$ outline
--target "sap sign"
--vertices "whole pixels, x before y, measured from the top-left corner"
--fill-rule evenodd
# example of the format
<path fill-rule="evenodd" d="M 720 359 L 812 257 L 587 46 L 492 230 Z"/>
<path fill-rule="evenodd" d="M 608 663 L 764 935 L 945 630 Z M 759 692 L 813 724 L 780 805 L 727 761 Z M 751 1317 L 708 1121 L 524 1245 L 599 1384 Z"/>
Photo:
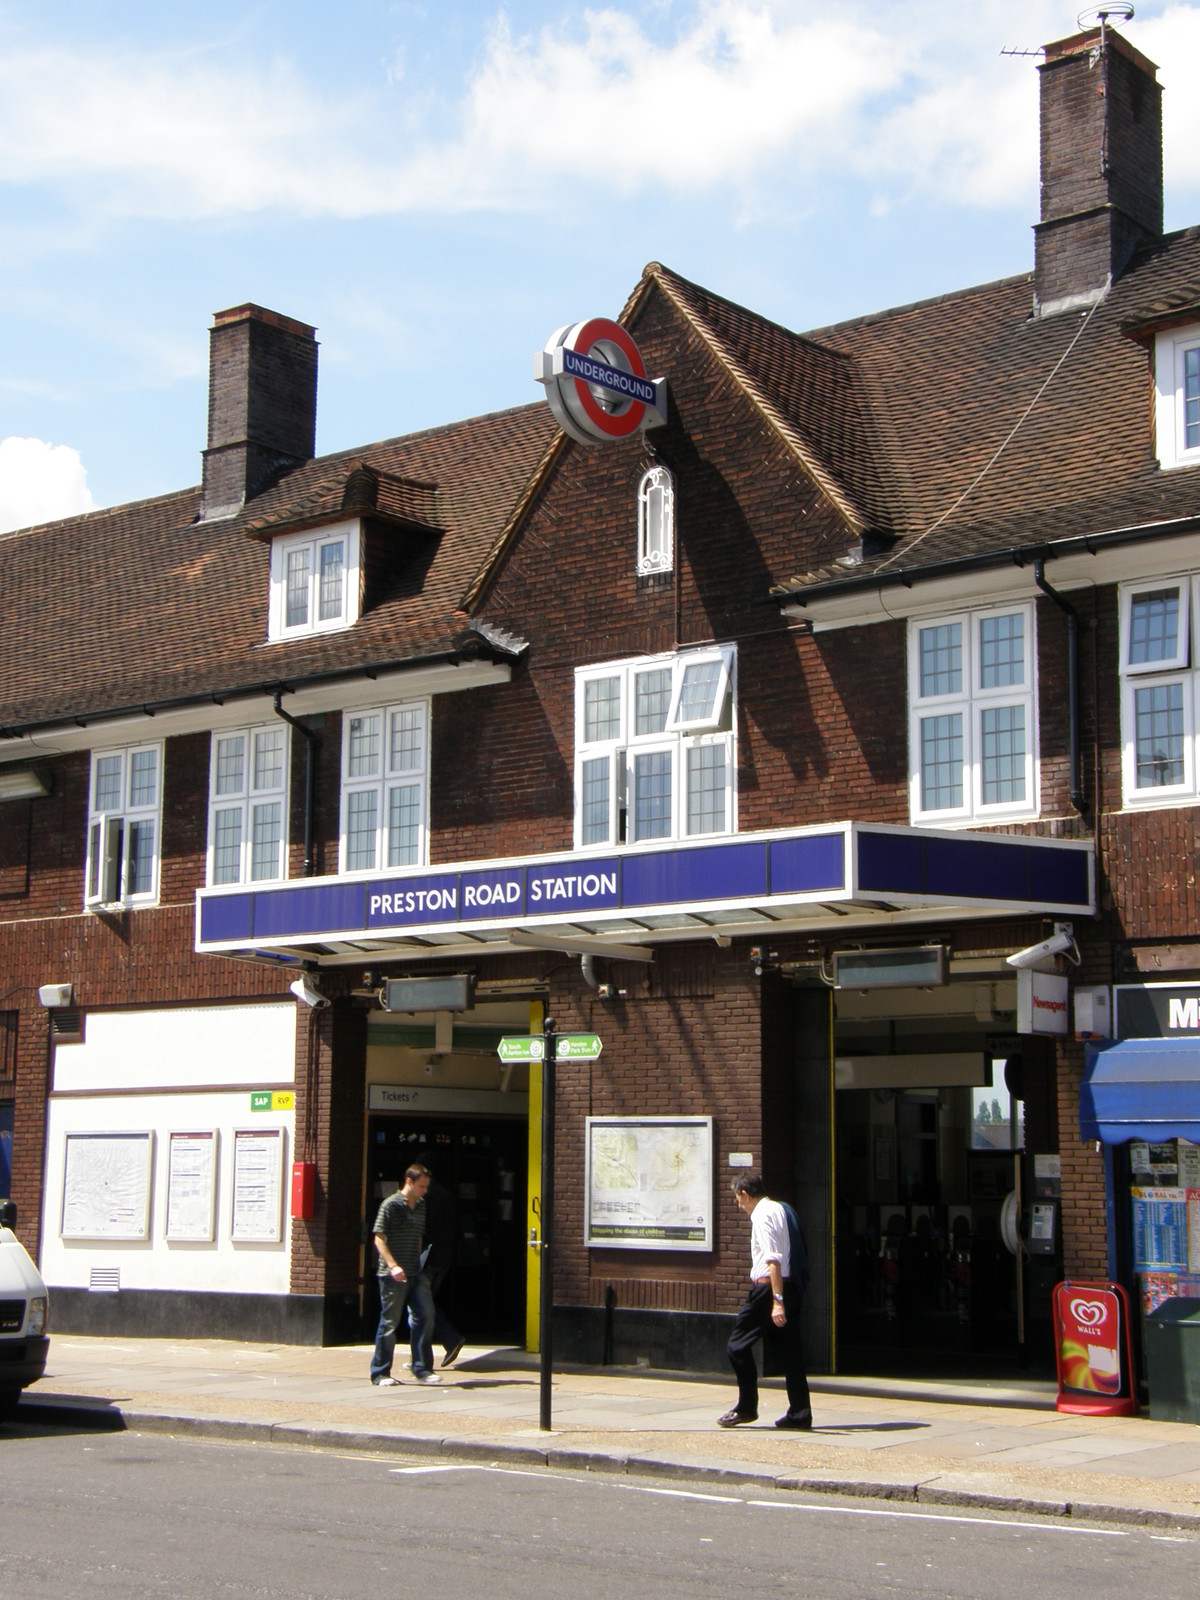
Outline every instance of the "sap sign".
<path fill-rule="evenodd" d="M 666 379 L 648 379 L 640 352 L 629 334 L 616 322 L 595 318 L 558 329 L 534 359 L 534 379 L 545 386 L 547 400 L 558 423 L 573 440 L 586 445 L 624 440 L 649 427 L 667 423 Z"/>

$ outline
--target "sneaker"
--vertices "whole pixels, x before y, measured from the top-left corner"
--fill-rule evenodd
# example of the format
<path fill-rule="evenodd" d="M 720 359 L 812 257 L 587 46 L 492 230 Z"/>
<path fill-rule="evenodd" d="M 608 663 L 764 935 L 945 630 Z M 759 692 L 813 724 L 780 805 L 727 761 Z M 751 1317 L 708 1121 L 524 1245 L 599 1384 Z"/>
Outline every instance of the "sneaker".
<path fill-rule="evenodd" d="M 442 1380 L 435 1372 L 426 1372 L 418 1373 L 414 1372 L 414 1377 L 416 1381 L 422 1384 L 439 1384 Z"/>
<path fill-rule="evenodd" d="M 757 1414 L 743 1414 L 735 1408 L 731 1410 L 717 1419 L 717 1426 L 724 1428 L 731 1428 L 752 1423 L 757 1421 Z"/>
<path fill-rule="evenodd" d="M 443 1368 L 450 1366 L 454 1363 L 463 1350 L 465 1341 L 460 1338 L 445 1354 L 441 1364 Z"/>
<path fill-rule="evenodd" d="M 401 1380 L 389 1374 L 381 1377 L 371 1379 L 374 1386 L 381 1387 L 396 1387 L 401 1386 Z"/>

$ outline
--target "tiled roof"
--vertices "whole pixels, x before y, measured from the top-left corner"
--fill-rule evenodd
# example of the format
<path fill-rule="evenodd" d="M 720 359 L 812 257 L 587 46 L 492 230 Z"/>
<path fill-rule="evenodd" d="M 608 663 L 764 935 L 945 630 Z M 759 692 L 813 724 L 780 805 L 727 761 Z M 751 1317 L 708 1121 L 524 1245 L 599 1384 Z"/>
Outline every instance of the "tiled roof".
<path fill-rule="evenodd" d="M 461 602 L 556 432 L 546 406 L 533 405 L 314 460 L 286 475 L 232 520 L 198 524 L 198 489 L 0 536 L 0 604 L 8 625 L 0 665 L 0 732 L 68 717 L 95 717 L 114 710 L 303 679 L 452 652 L 492 654 L 497 647 L 469 629 Z M 266 644 L 269 543 L 252 535 L 344 516 L 348 482 L 361 497 L 364 467 L 377 476 L 376 505 L 348 513 L 374 515 L 382 522 L 435 530 L 418 536 L 411 583 L 401 569 L 386 596 L 346 632 Z"/>
<path fill-rule="evenodd" d="M 854 531 L 889 529 L 900 496 L 883 443 L 885 418 L 876 414 L 869 371 L 851 354 L 794 333 L 692 283 L 654 262 L 645 272 L 679 308 L 774 427 Z"/>
<path fill-rule="evenodd" d="M 1152 376 L 1144 338 L 1131 336 L 1168 320 L 1200 319 L 1200 230 L 1187 230 L 1142 253 L 1097 307 L 1038 320 L 1031 317 L 1032 278 L 1015 278 L 811 333 L 812 341 L 838 351 L 872 373 L 879 411 L 888 426 L 872 443 L 891 463 L 885 478 L 895 490 L 891 526 L 900 534 L 894 548 L 864 559 L 857 573 L 924 566 L 1057 539 L 1200 515 L 1200 471 L 1159 471 L 1154 452 Z M 834 573 L 802 571 L 787 577 L 789 589 L 827 582 Z"/>

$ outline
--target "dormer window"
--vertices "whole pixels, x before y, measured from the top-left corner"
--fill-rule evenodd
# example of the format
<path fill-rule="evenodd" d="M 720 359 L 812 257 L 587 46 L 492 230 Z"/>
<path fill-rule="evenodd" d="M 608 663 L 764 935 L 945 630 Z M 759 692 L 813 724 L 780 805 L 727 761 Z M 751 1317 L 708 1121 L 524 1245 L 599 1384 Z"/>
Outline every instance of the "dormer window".
<path fill-rule="evenodd" d="M 359 612 L 360 526 L 356 520 L 297 535 L 278 538 L 272 542 L 269 638 L 274 641 L 344 629 L 356 622 Z"/>
<path fill-rule="evenodd" d="M 671 473 L 662 466 L 653 466 L 643 475 L 638 492 L 638 576 L 645 576 L 671 571 L 673 564 L 674 487 Z"/>
<path fill-rule="evenodd" d="M 1164 469 L 1200 464 L 1200 326 L 1193 325 L 1159 334 L 1155 340 L 1157 458 Z"/>

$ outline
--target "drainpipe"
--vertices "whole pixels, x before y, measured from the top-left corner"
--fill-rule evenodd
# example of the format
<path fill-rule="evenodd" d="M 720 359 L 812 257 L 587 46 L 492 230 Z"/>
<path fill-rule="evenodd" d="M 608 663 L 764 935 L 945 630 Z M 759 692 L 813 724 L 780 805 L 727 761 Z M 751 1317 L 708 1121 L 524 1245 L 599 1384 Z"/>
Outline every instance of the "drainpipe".
<path fill-rule="evenodd" d="M 276 690 L 274 697 L 274 712 L 305 738 L 306 746 L 304 820 L 304 846 L 303 875 L 307 877 L 314 875 L 313 838 L 314 755 L 315 731 L 281 708 L 282 690 Z"/>
<path fill-rule="evenodd" d="M 1039 557 L 1034 561 L 1034 576 L 1037 586 L 1066 613 L 1068 632 L 1068 686 L 1069 708 L 1070 784 L 1070 802 L 1082 816 L 1084 809 L 1084 798 L 1080 777 L 1080 724 L 1078 670 L 1078 614 L 1073 606 L 1047 582 L 1044 576 L 1044 560 Z"/>

